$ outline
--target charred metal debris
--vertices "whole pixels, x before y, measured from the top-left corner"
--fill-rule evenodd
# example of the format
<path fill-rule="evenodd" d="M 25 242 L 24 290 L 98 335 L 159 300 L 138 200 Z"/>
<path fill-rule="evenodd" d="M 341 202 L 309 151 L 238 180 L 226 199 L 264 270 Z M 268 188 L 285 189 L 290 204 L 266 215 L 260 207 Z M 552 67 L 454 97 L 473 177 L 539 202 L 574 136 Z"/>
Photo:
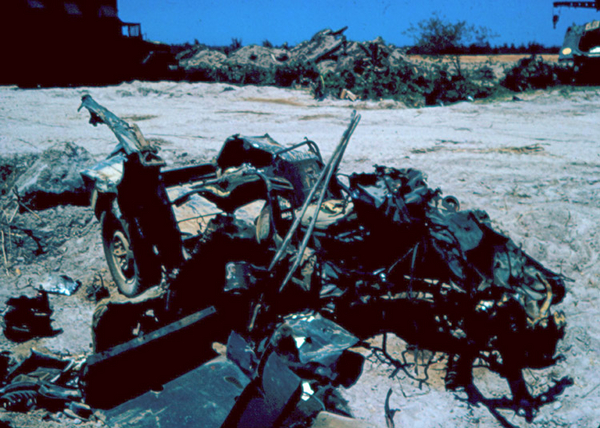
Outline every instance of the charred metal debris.
<path fill-rule="evenodd" d="M 554 399 L 571 381 L 567 378 L 537 398 L 529 393 L 521 370 L 546 367 L 556 362 L 555 350 L 565 328 L 565 315 L 553 308 L 565 295 L 564 279 L 523 252 L 511 239 L 494 229 L 485 211 L 460 209 L 458 200 L 428 187 L 421 171 L 377 165 L 371 173 L 339 174 L 338 167 L 360 117 L 354 113 L 348 127 L 327 163 L 323 159 L 316 143 L 306 140 L 292 146 L 282 146 L 267 135 L 256 137 L 234 135 L 226 140 L 214 162 L 173 169 L 167 168 L 156 148 L 146 141 L 138 128 L 130 125 L 85 95 L 81 105 L 91 113 L 91 124 L 108 124 L 120 143 L 107 159 L 82 173 L 91 193 L 91 204 L 102 226 L 103 246 L 110 271 L 123 297 L 101 300 L 92 319 L 95 354 L 86 359 L 79 384 L 86 404 L 106 410 L 108 425 L 119 426 L 144 413 L 139 426 L 179 426 L 186 414 L 206 427 L 310 426 L 319 411 L 351 416 L 336 387 L 352 385 L 361 374 L 364 357 L 355 347 L 367 345 L 365 339 L 384 332 L 384 346 L 370 349 L 373 354 L 406 371 L 407 363 L 392 358 L 386 349 L 386 334 L 393 333 L 415 347 L 447 354 L 446 388 L 464 388 L 472 401 L 485 403 L 493 413 L 496 407 L 510 407 L 531 422 L 538 408 Z M 504 376 L 510 384 L 512 396 L 500 402 L 486 399 L 474 388 L 471 371 L 475 361 Z M 393 414 L 386 400 L 386 417 L 393 425 Z M 217 355 L 214 343 L 227 343 Z"/>
<path fill-rule="evenodd" d="M 24 342 L 36 337 L 51 337 L 61 333 L 62 329 L 54 329 L 52 326 L 52 321 L 51 317 L 53 312 L 50 305 L 47 293 L 44 291 L 39 291 L 35 297 L 22 296 L 9 298 L 6 303 L 7 308 L 3 315 L 4 336 L 8 339 L 15 342 Z"/>
<path fill-rule="evenodd" d="M 5 409 L 11 411 L 27 411 L 37 407 L 45 408 L 52 411 L 62 411 L 79 419 L 86 419 L 92 415 L 92 409 L 82 401 L 82 395 L 78 385 L 78 376 L 85 358 L 60 358 L 33 350 L 30 356 L 21 363 L 9 370 L 9 363 L 8 358 L 3 359 L 3 368 L 2 372 L 3 386 L 0 390 L 0 405 Z"/>

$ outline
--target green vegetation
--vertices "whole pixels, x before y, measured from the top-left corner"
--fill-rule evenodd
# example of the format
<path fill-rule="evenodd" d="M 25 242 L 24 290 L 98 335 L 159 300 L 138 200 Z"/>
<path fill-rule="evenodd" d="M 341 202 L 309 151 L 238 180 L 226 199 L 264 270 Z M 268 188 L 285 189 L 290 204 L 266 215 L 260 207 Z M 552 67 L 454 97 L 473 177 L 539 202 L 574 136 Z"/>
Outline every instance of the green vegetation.
<path fill-rule="evenodd" d="M 412 24 L 404 34 L 410 36 L 415 44 L 408 49 L 409 54 L 434 55 L 449 55 L 482 54 L 490 55 L 503 54 L 527 54 L 558 53 L 558 47 L 548 47 L 534 41 L 519 45 L 507 44 L 492 46 L 490 40 L 499 37 L 488 28 L 481 26 L 477 27 L 464 21 L 450 22 L 444 17 L 434 13 L 431 18 L 419 22 L 416 26 Z"/>
<path fill-rule="evenodd" d="M 559 64 L 550 64 L 533 56 L 521 59 L 516 66 L 507 71 L 501 85 L 511 90 L 519 92 L 532 89 L 544 89 L 561 84 L 567 84 L 573 82 L 573 70 Z"/>
<path fill-rule="evenodd" d="M 431 18 L 421 21 L 415 26 L 411 24 L 409 28 L 405 33 L 413 38 L 414 42 L 411 52 L 415 53 L 432 55 L 447 54 L 458 54 L 462 53 L 470 47 L 482 49 L 490 49 L 490 39 L 496 36 L 487 27 L 477 27 L 470 25 L 465 21 L 458 21 L 454 23 L 448 21 L 435 12 Z"/>

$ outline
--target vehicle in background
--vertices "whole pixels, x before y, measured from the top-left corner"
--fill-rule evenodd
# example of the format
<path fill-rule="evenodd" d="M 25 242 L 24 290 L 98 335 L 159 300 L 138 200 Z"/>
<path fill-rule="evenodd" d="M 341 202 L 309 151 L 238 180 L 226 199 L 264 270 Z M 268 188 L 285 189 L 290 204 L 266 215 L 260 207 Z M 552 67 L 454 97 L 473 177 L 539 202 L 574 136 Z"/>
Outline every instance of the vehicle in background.
<path fill-rule="evenodd" d="M 574 70 L 575 79 L 581 83 L 593 83 L 598 81 L 600 77 L 600 20 L 595 20 L 582 25 L 574 24 L 567 29 L 562 46 L 559 52 L 559 61 L 572 66 Z M 559 1 L 553 3 L 554 8 L 563 7 L 583 8 L 600 10 L 600 0 L 583 2 Z M 553 16 L 553 21 L 555 28 L 559 17 L 556 13 Z"/>

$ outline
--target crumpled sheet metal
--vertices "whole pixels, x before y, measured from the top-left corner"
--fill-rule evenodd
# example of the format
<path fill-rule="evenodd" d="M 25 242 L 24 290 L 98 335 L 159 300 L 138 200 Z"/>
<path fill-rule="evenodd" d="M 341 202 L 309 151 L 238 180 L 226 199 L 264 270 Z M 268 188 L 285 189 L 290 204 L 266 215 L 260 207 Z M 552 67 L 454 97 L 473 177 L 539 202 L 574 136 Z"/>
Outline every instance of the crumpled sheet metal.
<path fill-rule="evenodd" d="M 117 186 L 120 182 L 123 175 L 123 164 L 126 159 L 124 153 L 116 153 L 115 155 L 101 161 L 92 167 L 81 172 L 82 175 L 89 178 L 94 184 L 97 191 L 104 193 L 117 193 Z"/>
<path fill-rule="evenodd" d="M 82 362 L 82 358 L 58 358 L 51 355 L 47 355 L 32 349 L 30 356 L 10 372 L 6 379 L 7 384 L 0 388 L 0 405 L 10 411 L 27 411 L 37 407 L 52 410 L 63 410 L 73 403 L 81 400 L 82 396 L 73 378 Z"/>
<path fill-rule="evenodd" d="M 545 280 L 552 286 L 553 303 L 558 303 L 564 295 L 564 282 L 561 276 L 550 271 L 526 254 L 513 243 L 511 239 L 493 229 L 488 215 L 483 210 L 457 211 L 438 208 L 434 202 L 440 191 L 429 189 L 425 183 L 425 176 L 418 171 L 410 169 L 398 169 L 386 167 L 376 167 L 376 172 L 369 174 L 354 174 L 351 178 L 351 188 L 357 188 L 359 192 L 354 205 L 361 204 L 363 214 L 366 207 L 383 210 L 385 219 L 390 222 L 390 227 L 411 227 L 415 230 L 423 230 L 422 239 L 430 240 L 433 251 L 423 257 L 426 262 L 431 262 L 434 251 L 441 263 L 445 264 L 447 273 L 452 281 L 469 293 L 474 270 L 481 277 L 481 281 L 474 285 L 479 286 L 478 291 L 484 291 L 484 287 L 492 286 L 524 294 L 529 298 L 540 301 L 547 296 Z M 368 215 L 361 217 L 359 212 L 359 221 L 368 221 Z"/>
<path fill-rule="evenodd" d="M 292 329 L 292 333 L 299 351 L 299 358 L 301 363 L 306 364 L 312 362 L 318 363 L 327 366 L 334 364 L 344 351 L 353 346 L 358 342 L 358 338 L 337 324 L 323 317 L 319 314 L 315 312 L 307 312 L 309 313 L 295 314 L 291 315 L 285 318 L 286 324 Z"/>
<path fill-rule="evenodd" d="M 172 380 L 163 386 L 160 392 L 151 391 L 117 406 L 106 412 L 108 426 L 114 428 L 135 426 L 139 428 L 176 428 L 192 426 L 207 428 L 218 428 L 222 426 L 245 387 L 249 384 L 250 380 L 239 368 L 236 364 L 220 356 L 179 377 Z"/>
<path fill-rule="evenodd" d="M 114 152 L 123 150 L 128 154 L 139 152 L 143 144 L 135 128 L 129 125 L 128 123 L 117 116 L 104 107 L 100 105 L 88 94 L 82 96 L 82 101 L 78 111 L 85 107 L 90 112 L 90 123 L 95 126 L 99 123 L 104 123 L 112 130 L 119 142 Z"/>

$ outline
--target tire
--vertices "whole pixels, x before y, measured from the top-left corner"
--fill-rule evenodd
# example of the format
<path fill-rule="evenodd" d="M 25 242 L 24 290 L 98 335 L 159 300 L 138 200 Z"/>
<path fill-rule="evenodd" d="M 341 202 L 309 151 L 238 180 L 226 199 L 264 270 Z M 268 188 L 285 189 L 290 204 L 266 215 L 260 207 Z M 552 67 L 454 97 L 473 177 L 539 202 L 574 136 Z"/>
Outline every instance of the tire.
<path fill-rule="evenodd" d="M 101 216 L 102 238 L 103 248 L 109 269 L 119 291 L 124 295 L 129 297 L 133 297 L 139 294 L 147 288 L 159 283 L 161 279 L 161 267 L 159 263 L 148 263 L 144 266 L 139 266 L 136 262 L 131 246 L 130 239 L 121 222 L 108 212 L 104 212 Z"/>
<path fill-rule="evenodd" d="M 447 210 L 451 212 L 458 212 L 460 209 L 460 204 L 457 198 L 453 196 L 447 196 L 443 198 L 442 202 L 442 206 Z"/>

